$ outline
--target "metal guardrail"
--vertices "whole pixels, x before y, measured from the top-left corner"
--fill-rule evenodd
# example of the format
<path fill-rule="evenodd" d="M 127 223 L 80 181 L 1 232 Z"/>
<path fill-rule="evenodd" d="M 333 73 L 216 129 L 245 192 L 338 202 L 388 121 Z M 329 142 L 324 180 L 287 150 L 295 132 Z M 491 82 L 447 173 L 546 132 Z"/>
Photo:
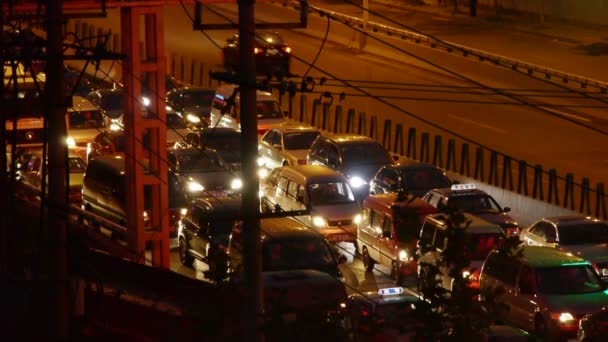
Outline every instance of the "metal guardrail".
<path fill-rule="evenodd" d="M 397 28 L 371 21 L 366 22 L 362 19 L 310 5 L 310 12 L 322 17 L 327 16 L 338 19 L 346 25 L 360 29 L 372 31 L 375 33 L 382 33 L 392 37 L 396 37 L 406 40 L 411 40 L 418 44 L 424 44 L 432 48 L 442 49 L 446 52 L 451 53 L 457 50 L 461 51 L 464 57 L 471 57 L 476 58 L 480 61 L 484 61 L 510 68 L 514 70 L 524 70 L 531 75 L 535 73 L 542 74 L 547 79 L 551 81 L 552 77 L 559 79 L 564 83 L 574 82 L 579 84 L 582 88 L 586 88 L 590 86 L 598 88 L 601 93 L 608 93 L 608 82 L 604 82 L 597 80 L 561 71 L 543 66 L 472 48 L 455 43 L 442 40 L 437 40 L 425 35 L 403 29 Z M 279 3 L 285 7 L 290 7 L 298 11 L 300 7 L 298 1 L 290 0 L 278 0 L 273 3 Z"/>

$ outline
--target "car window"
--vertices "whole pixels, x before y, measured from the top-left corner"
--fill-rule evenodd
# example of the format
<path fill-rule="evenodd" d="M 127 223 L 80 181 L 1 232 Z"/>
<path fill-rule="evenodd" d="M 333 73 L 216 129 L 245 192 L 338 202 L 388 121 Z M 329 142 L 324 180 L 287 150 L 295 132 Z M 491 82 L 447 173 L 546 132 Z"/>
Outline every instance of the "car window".
<path fill-rule="evenodd" d="M 324 269 L 336 266 L 331 250 L 327 244 L 323 239 L 315 238 L 301 238 L 290 240 L 286 239 L 276 240 L 270 240 L 262 246 L 262 262 L 264 271 L 277 271 L 297 269 Z"/>
<path fill-rule="evenodd" d="M 322 160 L 326 158 L 327 156 L 327 150 L 329 146 L 329 143 L 323 139 L 316 139 L 315 142 L 311 148 L 311 155 L 313 155 Z"/>
<path fill-rule="evenodd" d="M 433 243 L 433 247 L 438 250 L 443 250 L 445 247 L 445 232 L 443 229 L 437 228 L 439 229 L 436 229 L 434 238 Z"/>
<path fill-rule="evenodd" d="M 332 145 L 330 145 L 327 150 L 327 160 L 328 166 L 337 166 L 339 165 L 339 161 L 338 152 L 336 146 Z"/>
<path fill-rule="evenodd" d="M 70 111 L 68 117 L 69 115 L 69 125 L 70 129 L 91 129 L 100 128 L 104 127 L 104 121 L 101 112 L 97 110 L 92 111 Z"/>
<path fill-rule="evenodd" d="M 281 133 L 277 131 L 274 132 L 276 133 L 272 136 L 271 145 L 277 145 L 281 146 Z"/>
<path fill-rule="evenodd" d="M 576 294 L 588 293 L 601 291 L 605 290 L 598 275 L 594 272 L 590 265 L 573 265 L 568 266 L 545 268 L 540 268 L 536 269 L 536 284 L 540 293 L 557 295 Z"/>
<path fill-rule="evenodd" d="M 383 234 L 384 237 L 388 237 L 392 239 L 393 237 L 392 223 L 393 223 L 391 218 L 387 216 L 386 216 L 384 220 L 382 228 Z"/>
<path fill-rule="evenodd" d="M 288 185 L 287 194 L 294 199 L 297 198 L 298 191 L 299 185 L 298 183 L 291 181 L 290 181 Z"/>
<path fill-rule="evenodd" d="M 124 97 L 122 92 L 113 92 L 104 94 L 101 98 L 100 107 L 105 110 L 110 111 L 122 110 L 125 108 L 124 103 Z"/>
<path fill-rule="evenodd" d="M 483 273 L 493 277 L 501 281 L 510 286 L 515 286 L 516 279 L 518 271 L 519 264 L 513 259 L 503 254 L 496 252 L 490 254 L 483 266 Z"/>
<path fill-rule="evenodd" d="M 182 119 L 181 117 L 176 114 L 171 113 L 167 113 L 166 116 L 166 124 L 168 129 L 185 129 L 187 128 L 185 123 Z"/>
<path fill-rule="evenodd" d="M 284 134 L 283 138 L 284 148 L 287 150 L 306 150 L 310 148 L 312 144 L 320 133 L 315 131 L 316 132 L 292 132 Z"/>
<path fill-rule="evenodd" d="M 72 173 L 84 173 L 86 169 L 86 165 L 85 163 L 81 158 L 77 157 L 70 157 L 68 161 L 69 165 L 69 172 Z"/>
<path fill-rule="evenodd" d="M 276 169 L 272 171 L 269 176 L 268 176 L 266 181 L 267 185 L 273 186 L 273 187 L 277 185 L 278 178 L 280 171 L 277 169 Z"/>
<path fill-rule="evenodd" d="M 480 195 L 475 194 L 471 195 L 459 195 L 451 196 L 448 202 L 448 208 L 455 210 L 461 210 L 467 212 L 473 213 L 486 212 L 499 212 L 503 210 L 500 207 L 492 197 L 488 195 Z"/>
<path fill-rule="evenodd" d="M 370 227 L 375 230 L 376 228 L 380 229 L 382 226 L 382 221 L 383 217 L 382 214 L 379 213 L 373 210 L 371 210 L 370 215 Z"/>
<path fill-rule="evenodd" d="M 600 221 L 596 222 L 590 222 L 580 223 L 568 226 L 559 226 L 559 240 L 560 244 L 565 245 L 599 244 L 608 243 L 608 224 Z"/>
<path fill-rule="evenodd" d="M 280 177 L 278 183 L 277 189 L 276 191 L 276 195 L 280 195 L 284 194 L 287 189 L 288 179 L 284 177 Z"/>
<path fill-rule="evenodd" d="M 429 221 L 426 221 L 423 225 L 420 237 L 420 241 L 419 245 L 422 246 L 428 245 L 432 245 L 435 228 L 434 224 Z"/>
<path fill-rule="evenodd" d="M 410 189 L 433 189 L 450 187 L 451 182 L 447 176 L 443 174 L 443 172 L 434 168 L 418 168 L 420 169 L 408 170 L 404 170 L 402 173 L 403 186 L 404 186 Z"/>
<path fill-rule="evenodd" d="M 197 151 L 193 153 L 180 153 L 177 157 L 179 165 L 180 172 L 208 172 L 225 170 L 225 167 L 217 154 L 209 152 L 201 152 Z"/>
<path fill-rule="evenodd" d="M 351 166 L 370 164 L 390 164 L 391 162 L 389 155 L 384 148 L 378 142 L 365 142 L 367 143 L 348 144 L 344 144 L 341 146 L 342 152 L 342 162 L 344 165 Z"/>
<path fill-rule="evenodd" d="M 544 239 L 546 236 L 546 232 L 548 223 L 547 223 L 543 221 L 542 222 L 538 222 L 535 226 L 530 229 L 530 233 L 531 233 L 539 237 Z"/>
<path fill-rule="evenodd" d="M 280 108 L 279 103 L 273 100 L 269 101 L 256 101 L 256 113 L 258 119 L 271 119 L 282 118 L 284 117 L 283 113 Z"/>
<path fill-rule="evenodd" d="M 214 98 L 214 92 L 211 90 L 189 90 L 191 91 L 184 92 L 181 99 L 181 104 L 184 108 L 191 107 L 198 107 L 209 108 Z"/>
<path fill-rule="evenodd" d="M 274 130 L 269 130 L 262 140 L 267 143 L 271 145 L 273 144 L 272 142 L 274 138 L 275 134 L 276 136 L 276 131 Z"/>
<path fill-rule="evenodd" d="M 355 201 L 353 193 L 347 183 L 343 182 L 332 182 L 328 183 L 324 183 L 308 184 L 308 196 L 312 205 L 329 205 L 351 203 Z"/>

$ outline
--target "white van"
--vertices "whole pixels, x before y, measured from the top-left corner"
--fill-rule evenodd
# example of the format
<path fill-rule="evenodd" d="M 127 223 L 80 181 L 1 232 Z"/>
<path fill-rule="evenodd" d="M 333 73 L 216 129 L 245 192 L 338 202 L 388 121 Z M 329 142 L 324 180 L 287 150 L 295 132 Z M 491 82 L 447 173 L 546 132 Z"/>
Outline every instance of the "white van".
<path fill-rule="evenodd" d="M 212 106 L 210 116 L 210 121 L 211 127 L 228 127 L 240 131 L 240 122 L 241 118 L 240 107 L 240 97 L 238 93 L 237 85 L 223 85 L 217 88 L 212 102 Z M 256 111 L 258 122 L 258 135 L 262 135 L 272 126 L 288 122 L 277 100 L 272 93 L 264 91 L 256 90 Z M 237 93 L 235 94 L 234 105 L 228 106 L 228 100 L 235 92 L 235 88 Z M 224 109 L 224 115 L 221 114 Z"/>

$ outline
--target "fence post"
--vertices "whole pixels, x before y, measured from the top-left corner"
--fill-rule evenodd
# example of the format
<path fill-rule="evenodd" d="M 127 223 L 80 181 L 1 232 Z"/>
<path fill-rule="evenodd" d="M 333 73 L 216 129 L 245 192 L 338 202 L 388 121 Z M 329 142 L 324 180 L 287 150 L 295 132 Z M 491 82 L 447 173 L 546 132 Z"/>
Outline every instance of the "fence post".
<path fill-rule="evenodd" d="M 180 68 L 179 79 L 181 80 L 185 80 L 185 65 L 186 59 L 184 55 L 180 56 Z"/>
<path fill-rule="evenodd" d="M 317 119 L 317 114 L 320 108 L 321 104 L 320 100 L 318 99 L 313 99 L 313 105 L 310 121 L 311 122 L 307 123 L 313 126 L 318 127 L 320 126 L 317 124 L 318 118 Z"/>
<path fill-rule="evenodd" d="M 359 112 L 358 123 L 358 127 L 357 134 L 360 135 L 365 135 L 366 129 L 367 128 L 366 123 L 367 122 L 366 117 L 366 113 L 364 112 Z"/>
<path fill-rule="evenodd" d="M 537 199 L 537 194 L 539 200 L 544 201 L 543 186 L 542 175 L 543 171 L 542 166 L 543 165 L 537 164 L 534 168 L 533 194 L 533 198 Z"/>
<path fill-rule="evenodd" d="M 350 108 L 347 113 L 346 129 L 346 133 L 353 134 L 354 134 L 355 130 L 355 119 L 356 113 L 354 108 Z"/>
<path fill-rule="evenodd" d="M 89 28 L 89 24 L 86 22 L 82 22 L 80 27 L 81 29 L 80 36 L 78 37 L 80 40 L 82 46 L 86 48 L 90 47 L 89 46 L 88 39 Z"/>
<path fill-rule="evenodd" d="M 440 135 L 435 135 L 434 142 L 434 147 L 433 164 L 439 168 L 443 168 L 443 163 L 442 142 L 442 136 Z"/>
<path fill-rule="evenodd" d="M 509 156 L 503 155 L 503 163 L 502 184 L 502 189 L 507 188 L 507 183 L 508 185 L 508 189 L 509 191 L 513 191 L 513 187 L 512 168 L 511 158 Z"/>
<path fill-rule="evenodd" d="M 98 28 L 97 31 L 96 36 L 95 43 L 93 47 L 98 47 L 96 46 L 102 45 L 103 48 L 107 48 L 107 43 L 105 40 L 106 37 L 104 32 L 103 28 Z"/>
<path fill-rule="evenodd" d="M 333 133 L 342 133 L 343 129 L 342 122 L 342 113 L 343 115 L 342 105 L 336 105 L 335 109 L 335 113 L 333 127 Z"/>
<path fill-rule="evenodd" d="M 398 154 L 400 155 L 404 155 L 404 140 L 403 129 L 403 125 L 399 123 L 400 124 L 396 124 L 395 134 L 395 138 L 394 143 L 393 152 Z"/>
<path fill-rule="evenodd" d="M 590 183 L 589 178 L 585 177 L 582 179 L 581 188 L 581 199 L 579 212 L 584 213 L 587 215 L 591 215 L 590 204 Z"/>
<path fill-rule="evenodd" d="M 474 174 L 474 178 L 477 179 L 481 180 L 483 182 L 485 181 L 484 176 L 485 172 L 484 171 L 484 157 L 483 148 L 478 146 L 476 149 L 476 156 Z"/>
<path fill-rule="evenodd" d="M 604 220 L 607 218 L 605 199 L 604 184 L 602 183 L 598 183 L 596 187 L 596 197 L 595 216 Z"/>
<path fill-rule="evenodd" d="M 378 122 L 377 117 L 376 115 L 372 115 L 370 118 L 370 126 L 369 137 L 377 141 L 379 139 L 378 128 Z"/>
<path fill-rule="evenodd" d="M 407 157 L 412 159 L 416 159 L 416 129 L 415 127 L 411 127 L 408 131 L 408 138 L 407 153 Z"/>
<path fill-rule="evenodd" d="M 557 183 L 557 173 L 556 169 L 553 168 L 549 170 L 549 175 L 548 196 L 548 200 L 547 198 L 548 203 L 554 203 L 554 204 L 559 206 L 558 184 Z"/>
<path fill-rule="evenodd" d="M 194 85 L 195 83 L 195 78 L 196 72 L 195 74 L 196 63 L 194 59 L 192 59 L 190 64 L 190 84 Z"/>
<path fill-rule="evenodd" d="M 112 35 L 113 47 L 113 52 L 117 53 L 121 51 L 119 34 L 116 33 Z"/>
<path fill-rule="evenodd" d="M 392 144 L 391 138 L 392 138 L 391 130 L 392 132 L 392 120 L 388 119 L 384 121 L 382 145 L 389 151 Z"/>
<path fill-rule="evenodd" d="M 469 144 L 467 143 L 463 143 L 462 146 L 461 160 L 460 167 L 460 174 L 462 174 L 466 176 L 466 177 L 470 177 L 470 167 L 469 148 Z"/>
<path fill-rule="evenodd" d="M 322 115 L 321 120 L 322 118 L 321 124 L 321 128 L 324 130 L 328 130 L 329 113 L 330 109 L 330 103 L 328 102 L 324 102 L 326 103 L 323 103 L 322 111 Z"/>
<path fill-rule="evenodd" d="M 421 136 L 421 142 L 420 157 L 420 161 L 424 163 L 428 163 L 430 158 L 430 153 L 429 144 L 430 146 L 429 138 L 429 134 L 428 132 L 424 132 Z"/>
<path fill-rule="evenodd" d="M 307 99 L 305 94 L 301 94 L 300 97 L 300 110 L 299 121 L 300 123 L 304 123 L 305 121 L 305 116 L 307 112 Z"/>
<path fill-rule="evenodd" d="M 519 178 L 517 191 L 520 195 L 523 192 L 526 197 L 528 194 L 527 171 L 527 165 L 526 161 L 520 159 L 519 164 Z"/>
<path fill-rule="evenodd" d="M 447 153 L 446 168 L 448 171 L 452 171 L 456 172 L 456 144 L 454 139 L 449 139 L 448 142 L 447 149 Z"/>
<path fill-rule="evenodd" d="M 89 25 L 88 42 L 88 48 L 95 48 L 97 40 L 95 36 L 95 28 L 93 25 Z M 143 53 L 142 56 L 145 56 Z"/>
<path fill-rule="evenodd" d="M 489 169 L 489 173 L 488 182 L 491 185 L 497 185 L 497 187 L 499 183 L 498 180 L 498 170 L 497 166 L 498 160 L 497 161 L 498 156 L 497 152 L 493 150 L 491 150 Z"/>
<path fill-rule="evenodd" d="M 83 37 L 83 32 L 82 27 L 83 23 L 79 20 L 76 20 L 74 26 L 74 32 L 76 37 L 73 38 L 76 40 L 81 40 Z"/>
<path fill-rule="evenodd" d="M 571 173 L 567 173 L 566 176 L 565 184 L 564 197 L 563 207 L 566 208 L 570 207 L 571 210 L 574 210 L 575 206 L 574 199 L 574 175 Z"/>
<path fill-rule="evenodd" d="M 290 118 L 294 118 L 293 111 L 295 99 L 295 92 L 289 92 L 288 103 L 288 117 Z"/>

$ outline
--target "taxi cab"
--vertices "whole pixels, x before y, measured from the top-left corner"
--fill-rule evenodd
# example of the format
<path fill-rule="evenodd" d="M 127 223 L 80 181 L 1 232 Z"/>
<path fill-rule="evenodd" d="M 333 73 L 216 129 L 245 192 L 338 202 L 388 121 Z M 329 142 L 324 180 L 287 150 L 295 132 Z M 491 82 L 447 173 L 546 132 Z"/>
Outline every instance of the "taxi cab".
<path fill-rule="evenodd" d="M 502 318 L 510 324 L 535 333 L 535 335 L 545 341 L 551 341 L 561 338 L 576 338 L 579 322 L 585 315 L 599 311 L 608 304 L 608 290 L 589 262 L 572 254 L 552 248 L 523 245 L 514 253 L 506 253 L 499 250 L 490 253 L 484 263 L 480 276 L 481 288 L 503 288 L 495 300 L 507 306 Z"/>
<path fill-rule="evenodd" d="M 519 232 L 519 225 L 512 217 L 507 214 L 511 209 L 508 207 L 501 207 L 493 197 L 484 191 L 476 188 L 475 184 L 455 184 L 448 188 L 440 188 L 431 190 L 422 198 L 441 211 L 448 209 L 454 210 L 455 209 L 469 213 L 500 226 L 505 232 L 507 236 L 517 235 Z"/>
<path fill-rule="evenodd" d="M 419 297 L 404 294 L 404 289 L 401 287 L 394 287 L 390 288 L 382 288 L 375 292 L 367 292 L 360 294 L 349 295 L 348 308 L 354 335 L 356 341 L 409 341 L 414 337 L 416 328 L 422 325 L 414 316 L 415 304 L 419 302 Z"/>
<path fill-rule="evenodd" d="M 419 233 L 426 216 L 437 212 L 436 208 L 421 199 L 411 195 L 393 194 L 370 195 L 363 201 L 363 218 L 358 227 L 358 251 L 362 257 L 367 273 L 372 271 L 376 262 L 391 269 L 391 275 L 397 282 L 401 281 L 402 277 L 416 273 L 416 263 L 413 258 Z"/>

